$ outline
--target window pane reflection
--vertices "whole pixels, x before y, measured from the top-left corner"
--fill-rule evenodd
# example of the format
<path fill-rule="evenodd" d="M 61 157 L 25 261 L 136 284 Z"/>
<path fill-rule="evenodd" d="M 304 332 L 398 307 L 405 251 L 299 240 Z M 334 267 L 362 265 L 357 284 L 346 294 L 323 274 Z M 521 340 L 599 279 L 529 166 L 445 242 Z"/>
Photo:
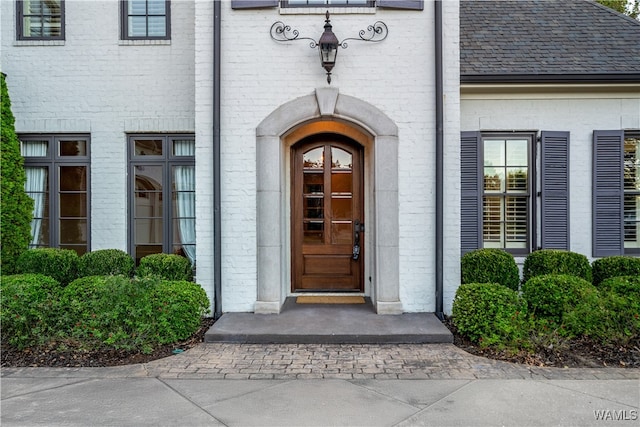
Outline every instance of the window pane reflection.
<path fill-rule="evenodd" d="M 306 169 L 312 168 L 313 169 L 324 169 L 324 147 L 318 147 L 303 154 L 303 167 Z"/>

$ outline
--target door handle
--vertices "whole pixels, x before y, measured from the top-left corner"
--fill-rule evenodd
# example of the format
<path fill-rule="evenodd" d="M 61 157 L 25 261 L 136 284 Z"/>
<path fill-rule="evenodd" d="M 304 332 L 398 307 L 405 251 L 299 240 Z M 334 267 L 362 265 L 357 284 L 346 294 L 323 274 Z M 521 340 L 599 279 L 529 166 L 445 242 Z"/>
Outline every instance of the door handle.
<path fill-rule="evenodd" d="M 353 247 L 352 256 L 353 260 L 358 260 L 360 255 L 360 232 L 365 230 L 364 229 L 364 224 L 361 224 L 359 220 L 355 220 L 354 223 L 354 243 Z"/>

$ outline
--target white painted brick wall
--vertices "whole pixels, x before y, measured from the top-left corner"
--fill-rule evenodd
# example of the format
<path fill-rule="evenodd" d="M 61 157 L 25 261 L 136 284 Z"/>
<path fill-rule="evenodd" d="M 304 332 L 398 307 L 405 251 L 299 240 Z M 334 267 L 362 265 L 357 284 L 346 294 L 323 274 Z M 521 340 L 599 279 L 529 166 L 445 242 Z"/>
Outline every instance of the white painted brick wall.
<path fill-rule="evenodd" d="M 592 130 L 640 129 L 640 94 L 631 92 L 624 94 L 608 94 L 597 91 L 592 92 L 560 91 L 556 89 L 552 92 L 532 94 L 507 94 L 500 96 L 464 95 L 461 102 L 462 130 L 537 130 L 570 131 L 570 249 L 591 258 L 592 250 Z"/>
<path fill-rule="evenodd" d="M 119 41 L 119 2 L 115 0 L 69 0 L 65 1 L 66 39 L 62 45 L 51 46 L 36 42 L 15 42 L 15 1 L 2 0 L 0 4 L 2 49 L 1 68 L 6 75 L 18 132 L 82 132 L 91 134 L 91 229 L 92 249 L 113 248 L 127 250 L 127 199 L 126 132 L 194 132 L 194 4 L 189 1 L 172 1 L 172 39 L 169 45 L 125 45 Z"/>

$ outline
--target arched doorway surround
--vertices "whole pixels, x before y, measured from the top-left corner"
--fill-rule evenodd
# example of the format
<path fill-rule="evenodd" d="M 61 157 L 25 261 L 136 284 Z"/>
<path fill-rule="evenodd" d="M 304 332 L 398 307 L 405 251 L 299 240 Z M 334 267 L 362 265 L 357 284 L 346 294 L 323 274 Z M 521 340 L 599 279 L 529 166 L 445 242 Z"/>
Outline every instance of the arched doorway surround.
<path fill-rule="evenodd" d="M 368 292 L 379 314 L 399 314 L 403 312 L 399 294 L 399 232 L 398 209 L 398 127 L 384 113 L 372 105 L 356 98 L 341 94 L 334 88 L 319 88 L 313 94 L 296 99 L 282 105 L 261 122 L 256 131 L 257 171 L 257 297 L 254 313 L 279 313 L 290 287 L 290 266 L 289 155 L 291 146 L 305 136 L 320 132 L 332 132 L 342 134 L 354 139 L 365 147 L 365 169 L 366 193 L 365 198 L 367 243 L 365 273 Z"/>

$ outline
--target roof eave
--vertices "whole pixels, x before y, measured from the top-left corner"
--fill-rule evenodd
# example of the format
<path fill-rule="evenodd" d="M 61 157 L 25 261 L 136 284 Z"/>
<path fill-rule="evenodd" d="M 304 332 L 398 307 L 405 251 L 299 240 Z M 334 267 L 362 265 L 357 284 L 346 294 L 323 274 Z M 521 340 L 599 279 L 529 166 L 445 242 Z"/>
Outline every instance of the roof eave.
<path fill-rule="evenodd" d="M 605 74 L 505 74 L 501 75 L 495 74 L 485 74 L 479 75 L 461 74 L 461 84 L 478 84 L 487 83 L 492 84 L 501 83 L 505 84 L 540 83 L 580 83 L 584 84 L 595 83 L 621 84 L 636 83 L 640 83 L 640 73 L 609 73 Z"/>

